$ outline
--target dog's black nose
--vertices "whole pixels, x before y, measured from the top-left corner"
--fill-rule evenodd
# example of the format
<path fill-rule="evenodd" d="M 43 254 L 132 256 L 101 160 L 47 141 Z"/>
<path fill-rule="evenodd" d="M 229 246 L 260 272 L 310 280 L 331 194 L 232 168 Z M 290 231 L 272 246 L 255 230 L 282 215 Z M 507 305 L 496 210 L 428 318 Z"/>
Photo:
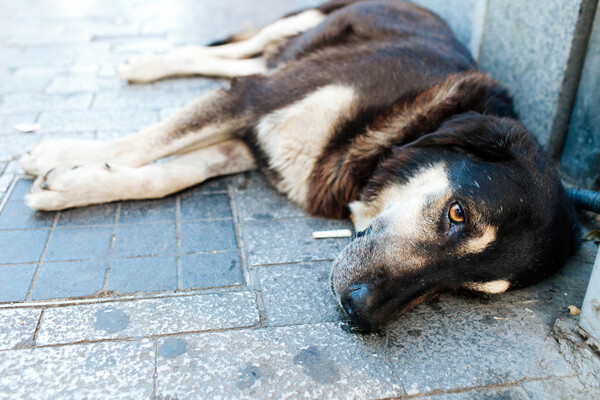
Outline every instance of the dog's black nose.
<path fill-rule="evenodd" d="M 367 318 L 368 314 L 369 292 L 369 287 L 365 284 L 354 284 L 347 289 L 345 293 L 341 297 L 341 303 L 348 316 L 351 321 L 360 327 L 364 327 L 368 326 Z"/>

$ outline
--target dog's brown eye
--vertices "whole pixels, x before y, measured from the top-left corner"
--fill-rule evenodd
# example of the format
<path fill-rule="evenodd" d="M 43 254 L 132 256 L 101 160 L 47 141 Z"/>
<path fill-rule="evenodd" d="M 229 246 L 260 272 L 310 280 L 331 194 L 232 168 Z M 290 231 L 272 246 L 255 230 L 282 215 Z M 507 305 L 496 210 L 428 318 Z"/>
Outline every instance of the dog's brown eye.
<path fill-rule="evenodd" d="M 451 222 L 455 224 L 460 224 L 464 222 L 465 218 L 464 213 L 461 207 L 458 203 L 454 203 L 450 208 L 448 213 L 448 217 Z"/>

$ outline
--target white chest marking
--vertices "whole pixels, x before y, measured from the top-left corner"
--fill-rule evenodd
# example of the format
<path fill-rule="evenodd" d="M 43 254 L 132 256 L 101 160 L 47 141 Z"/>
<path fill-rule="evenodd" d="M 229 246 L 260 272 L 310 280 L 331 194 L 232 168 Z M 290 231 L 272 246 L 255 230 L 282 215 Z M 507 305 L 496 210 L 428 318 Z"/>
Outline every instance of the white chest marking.
<path fill-rule="evenodd" d="M 296 103 L 276 111 L 264 117 L 256 127 L 258 142 L 269 158 L 270 167 L 277 171 L 282 178 L 276 187 L 301 206 L 305 205 L 309 181 L 314 164 L 333 133 L 336 126 L 342 121 L 351 117 L 354 112 L 354 106 L 355 92 L 353 88 L 340 85 L 328 85 L 317 90 Z"/>

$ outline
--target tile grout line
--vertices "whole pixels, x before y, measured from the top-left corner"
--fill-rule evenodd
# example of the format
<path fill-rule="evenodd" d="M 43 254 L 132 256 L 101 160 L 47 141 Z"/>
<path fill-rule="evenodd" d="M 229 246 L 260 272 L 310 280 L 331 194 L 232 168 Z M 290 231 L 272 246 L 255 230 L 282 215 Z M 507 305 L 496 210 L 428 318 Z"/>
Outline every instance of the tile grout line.
<path fill-rule="evenodd" d="M 59 219 L 60 217 L 60 211 L 55 214 L 52 226 L 51 228 L 43 250 L 39 260 L 37 264 L 37 267 L 32 278 L 30 286 L 26 295 L 25 301 L 31 301 L 33 292 L 39 276 L 43 262 L 47 252 L 49 244 L 51 240 Z"/>
<path fill-rule="evenodd" d="M 176 271 L 177 285 L 176 290 L 183 290 L 182 275 L 181 249 L 181 196 L 177 195 L 175 199 L 175 214 L 176 236 Z"/>
<path fill-rule="evenodd" d="M 157 338 L 153 338 L 154 344 L 154 363 L 153 384 L 153 390 L 151 398 L 152 400 L 156 399 L 157 382 L 158 374 L 157 370 L 158 368 L 158 340 Z"/>
<path fill-rule="evenodd" d="M 243 274 L 246 287 L 254 291 L 256 297 L 256 303 L 259 319 L 258 326 L 265 327 L 268 325 L 262 290 L 262 288 L 254 289 L 255 285 L 254 278 L 259 279 L 252 273 L 249 258 L 246 241 L 242 226 L 245 222 L 243 218 L 241 208 L 239 205 L 239 198 L 233 185 L 227 185 L 230 204 L 236 235 L 238 242 L 238 255 L 240 259 Z M 246 174 L 242 174 L 245 180 L 245 185 L 247 185 L 248 178 Z"/>
<path fill-rule="evenodd" d="M 241 265 L 244 280 L 243 284 L 248 286 L 250 282 L 249 270 L 248 268 L 249 264 L 244 256 L 247 252 L 245 246 L 245 239 L 241 227 L 240 206 L 239 208 L 237 202 L 236 190 L 229 184 L 227 185 L 228 191 L 228 196 L 229 204 L 232 216 L 232 220 L 234 227 L 234 231 L 236 238 L 236 248 Z"/>
<path fill-rule="evenodd" d="M 113 226 L 113 231 L 111 237 L 110 247 L 109 251 L 109 255 L 107 258 L 107 267 L 105 273 L 103 284 L 100 292 L 106 292 L 108 289 L 108 284 L 110 273 L 112 266 L 114 244 L 116 240 L 116 236 L 118 227 L 119 219 L 121 208 L 121 203 L 118 203 L 115 210 L 115 216 Z"/>
<path fill-rule="evenodd" d="M 41 323 L 45 310 L 46 309 L 42 309 L 36 325 L 36 328 L 33 335 L 32 340 L 32 346 L 35 347 L 36 342 L 39 331 L 41 327 Z"/>

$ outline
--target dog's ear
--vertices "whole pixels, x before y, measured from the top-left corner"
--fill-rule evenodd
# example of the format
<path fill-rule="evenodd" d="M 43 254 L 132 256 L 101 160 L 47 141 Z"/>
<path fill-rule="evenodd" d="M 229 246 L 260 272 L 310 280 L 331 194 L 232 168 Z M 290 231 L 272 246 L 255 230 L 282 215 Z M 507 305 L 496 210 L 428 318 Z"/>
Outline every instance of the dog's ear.
<path fill-rule="evenodd" d="M 437 131 L 425 135 L 411 143 L 408 147 L 453 147 L 471 154 L 488 161 L 504 161 L 514 158 L 511 149 L 516 137 L 521 136 L 520 130 L 524 129 L 519 123 L 511 119 L 504 119 L 472 112 L 468 112 L 452 117 L 444 122 Z"/>

